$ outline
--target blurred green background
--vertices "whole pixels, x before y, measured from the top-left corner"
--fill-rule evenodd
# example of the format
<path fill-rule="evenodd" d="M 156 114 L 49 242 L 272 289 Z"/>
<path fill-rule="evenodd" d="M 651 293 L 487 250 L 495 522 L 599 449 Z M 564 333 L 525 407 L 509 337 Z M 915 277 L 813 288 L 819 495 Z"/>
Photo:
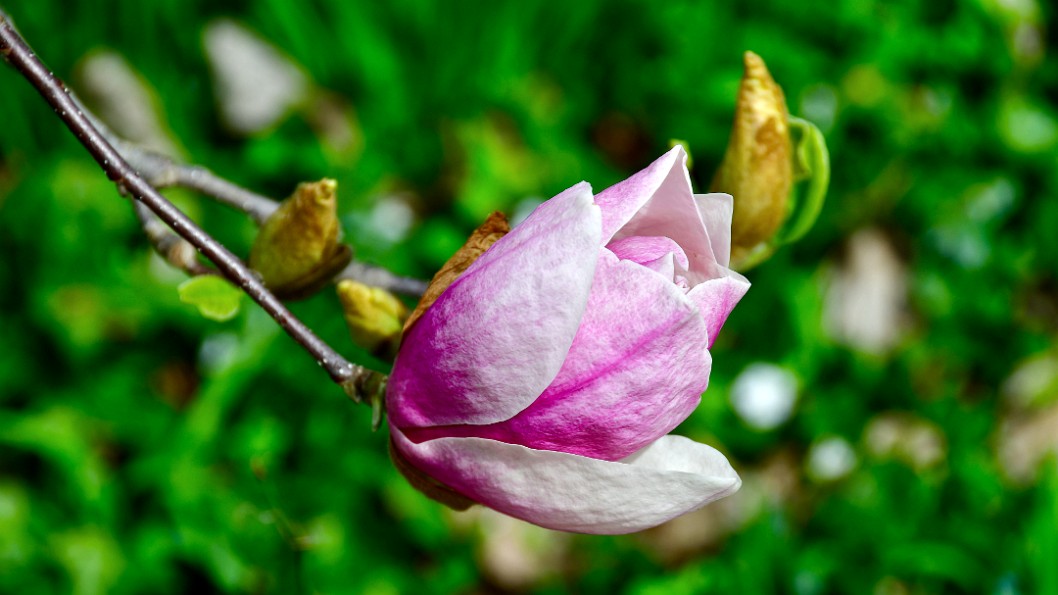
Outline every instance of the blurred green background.
<path fill-rule="evenodd" d="M 747 274 L 754 284 L 715 344 L 712 382 L 699 409 L 678 431 L 726 451 L 746 482 L 740 494 L 652 531 L 619 538 L 550 533 L 482 510 L 454 515 L 411 489 L 388 463 L 386 433 L 370 433 L 368 408 L 357 407 L 254 305 L 226 324 L 207 321 L 176 297 L 181 276 L 153 257 L 126 202 L 26 83 L 8 68 L 0 74 L 0 592 L 535 593 L 1058 593 L 1058 162 L 1058 66 L 1047 40 L 1058 39 L 1056 7 L 1042 0 L 924 0 L 580 2 L 205 2 L 201 0 L 73 3 L 42 0 L 4 4 L 44 60 L 121 132 L 278 199 L 303 180 L 338 179 L 342 222 L 361 259 L 425 279 L 493 208 L 516 214 L 584 178 L 598 191 L 649 163 L 679 137 L 693 149 L 696 186 L 705 190 L 727 140 L 744 49 L 760 53 L 785 91 L 791 113 L 814 121 L 826 135 L 833 162 L 832 190 L 818 224 L 803 241 Z M 246 218 L 184 191 L 169 195 L 233 249 L 245 255 L 255 231 Z M 333 293 L 326 291 L 293 310 L 350 359 L 372 362 L 348 339 Z"/>

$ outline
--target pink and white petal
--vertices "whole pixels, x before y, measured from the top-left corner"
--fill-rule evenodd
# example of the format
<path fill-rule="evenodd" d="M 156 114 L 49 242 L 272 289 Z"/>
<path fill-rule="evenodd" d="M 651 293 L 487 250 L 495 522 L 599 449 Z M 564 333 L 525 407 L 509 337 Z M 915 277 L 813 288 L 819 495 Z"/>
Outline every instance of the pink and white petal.
<path fill-rule="evenodd" d="M 608 460 L 622 459 L 671 431 L 696 408 L 708 383 L 711 366 L 706 323 L 683 291 L 654 272 L 628 261 L 621 261 L 604 248 L 596 272 L 587 310 L 565 362 L 551 385 L 529 407 L 508 420 L 484 426 L 465 425 L 407 429 L 405 433 L 416 442 L 445 437 L 484 437 L 538 449 L 559 451 Z"/>
<path fill-rule="evenodd" d="M 678 147 L 650 166 L 649 170 L 662 163 L 670 166 L 664 177 L 653 186 L 654 192 L 628 220 L 624 225 L 615 231 L 611 240 L 607 238 L 606 219 L 607 208 L 603 205 L 604 219 L 604 240 L 607 244 L 632 236 L 664 236 L 672 239 L 682 247 L 689 261 L 690 277 L 695 281 L 718 276 L 717 263 L 706 228 L 695 199 L 686 165 L 686 154 Z M 652 172 L 652 183 L 659 175 Z M 602 194 L 596 197 L 597 204 Z M 669 159 L 670 154 L 676 159 Z"/>
<path fill-rule="evenodd" d="M 695 286 L 687 293 L 687 297 L 697 304 L 708 330 L 708 340 L 711 347 L 724 323 L 733 309 L 749 289 L 750 283 L 745 277 L 738 273 L 724 268 L 724 276 L 704 281 Z"/>
<path fill-rule="evenodd" d="M 674 281 L 677 276 L 676 271 L 675 255 L 672 253 L 668 253 L 657 259 L 649 262 L 641 263 L 644 267 L 654 271 L 662 276 L 666 280 Z"/>
<path fill-rule="evenodd" d="M 593 204 L 590 186 L 582 182 L 541 205 L 523 222 L 484 253 L 430 307 L 405 338 L 387 385 L 387 407 L 390 417 L 402 427 L 460 423 L 486 424 L 508 419 L 531 404 L 558 374 L 577 332 L 587 304 L 600 248 L 600 210 Z"/>
<path fill-rule="evenodd" d="M 671 253 L 682 268 L 687 269 L 689 265 L 685 252 L 674 240 L 663 236 L 630 236 L 609 243 L 606 247 L 621 260 L 626 260 L 645 265 Z"/>
<path fill-rule="evenodd" d="M 602 191 L 595 197 L 595 201 L 602 211 L 602 239 L 604 244 L 609 243 L 611 239 L 660 189 L 681 165 L 685 170 L 686 154 L 682 147 L 678 146 L 667 152 L 644 169 L 628 178 Z"/>
<path fill-rule="evenodd" d="M 713 448 L 680 436 L 665 436 L 623 461 L 611 462 L 565 453 L 538 450 L 481 438 L 445 438 L 414 444 L 394 429 L 394 444 L 413 465 L 466 497 L 509 515 L 550 529 L 595 534 L 625 534 L 650 528 L 733 493 L 740 487 L 741 481 L 724 456 Z"/>
<path fill-rule="evenodd" d="M 733 199 L 731 195 L 722 193 L 695 194 L 695 202 L 708 234 L 710 244 L 717 263 L 722 267 L 728 267 L 730 259 L 731 231 L 733 208 Z"/>

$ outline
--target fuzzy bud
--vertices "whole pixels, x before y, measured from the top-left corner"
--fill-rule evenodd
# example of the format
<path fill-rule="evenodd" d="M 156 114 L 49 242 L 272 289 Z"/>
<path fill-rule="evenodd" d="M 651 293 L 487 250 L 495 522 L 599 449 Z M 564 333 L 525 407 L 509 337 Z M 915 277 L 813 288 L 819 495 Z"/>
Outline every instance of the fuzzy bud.
<path fill-rule="evenodd" d="M 409 313 L 404 304 L 395 296 L 384 289 L 368 286 L 358 282 L 346 279 L 338 283 L 337 290 L 345 318 L 354 341 L 362 347 L 382 357 L 393 357 L 398 347 L 404 323 Z"/>
<path fill-rule="evenodd" d="M 351 260 L 352 254 L 348 246 L 340 243 L 341 231 L 337 216 L 336 181 L 324 179 L 318 182 L 300 184 L 292 196 L 283 202 L 261 227 L 250 253 L 249 265 L 259 273 L 267 286 L 280 297 L 289 298 L 305 297 L 324 285 Z"/>
<path fill-rule="evenodd" d="M 764 62 L 756 53 L 746 51 L 744 55 L 744 73 L 740 86 L 731 136 L 723 161 L 712 180 L 711 191 L 731 194 L 734 198 L 732 229 L 732 262 L 743 262 L 749 254 L 771 240 L 785 220 L 787 213 L 787 200 L 794 182 L 791 141 L 787 108 L 782 90 L 771 76 Z"/>

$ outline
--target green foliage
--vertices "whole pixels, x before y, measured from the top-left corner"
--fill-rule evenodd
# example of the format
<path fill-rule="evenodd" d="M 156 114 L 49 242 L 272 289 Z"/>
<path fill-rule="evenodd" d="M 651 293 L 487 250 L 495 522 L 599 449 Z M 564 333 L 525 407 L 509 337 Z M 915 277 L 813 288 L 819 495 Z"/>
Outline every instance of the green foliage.
<path fill-rule="evenodd" d="M 799 241 L 749 273 L 755 285 L 732 315 L 713 350 L 713 376 L 700 408 L 678 431 L 722 447 L 746 479 L 742 492 L 669 528 L 618 538 L 558 536 L 477 512 L 454 516 L 415 492 L 390 465 L 385 432 L 371 433 L 368 408 L 356 407 L 257 307 L 245 307 L 229 322 L 206 321 L 177 297 L 182 277 L 151 254 L 128 206 L 34 92 L 11 70 L 0 68 L 0 437 L 0 592 L 153 593 L 204 592 L 432 593 L 512 591 L 610 593 L 1058 593 L 1058 499 L 1053 456 L 1034 458 L 1056 431 L 1030 425 L 1054 417 L 1058 322 L 1058 112 L 1058 61 L 1046 57 L 1058 20 L 1052 3 L 924 0 L 584 2 L 205 2 L 201 0 L 73 3 L 43 0 L 4 6 L 50 67 L 79 90 L 84 56 L 104 46 L 119 52 L 154 89 L 177 148 L 226 177 L 279 199 L 299 182 L 332 176 L 342 188 L 338 213 L 359 258 L 427 279 L 492 209 L 514 214 L 584 178 L 599 190 L 648 163 L 678 137 L 694 150 L 696 187 L 706 186 L 728 138 L 743 49 L 759 53 L 784 89 L 791 113 L 816 124 L 832 157 L 830 189 L 815 226 Z M 220 123 L 201 31 L 218 16 L 233 17 L 283 50 L 322 91 L 259 135 L 237 136 Z M 892 246 L 906 291 L 891 344 L 867 349 L 834 331 L 828 314 L 835 274 L 856 250 L 866 228 Z M 801 392 L 792 419 L 771 430 L 754 430 L 737 415 L 728 398 L 738 373 L 760 360 L 794 371 Z M 351 359 L 383 365 L 351 343 L 333 294 L 291 304 L 296 314 Z M 245 217 L 179 192 L 170 194 L 236 253 L 247 255 L 255 231 Z M 807 470 L 815 445 L 828 436 L 846 440 L 856 457 L 846 475 L 831 479 Z M 1031 448 L 1004 455 L 1012 432 Z M 890 429 L 900 448 L 877 446 Z"/>
<path fill-rule="evenodd" d="M 230 283 L 221 277 L 206 275 L 191 278 L 181 283 L 177 288 L 178 295 L 182 302 L 195 306 L 205 318 L 221 322 L 229 320 L 237 315 L 244 294 Z"/>

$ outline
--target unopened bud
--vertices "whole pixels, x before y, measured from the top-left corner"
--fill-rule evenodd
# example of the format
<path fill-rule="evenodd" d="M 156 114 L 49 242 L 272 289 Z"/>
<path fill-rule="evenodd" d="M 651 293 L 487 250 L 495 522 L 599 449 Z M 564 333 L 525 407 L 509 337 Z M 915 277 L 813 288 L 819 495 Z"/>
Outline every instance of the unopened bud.
<path fill-rule="evenodd" d="M 340 243 L 341 231 L 337 216 L 336 181 L 324 179 L 318 182 L 299 184 L 296 190 L 263 224 L 252 247 L 249 260 L 250 266 L 260 274 L 265 283 L 274 293 L 284 298 L 299 298 L 309 295 L 324 285 L 351 260 L 352 254 L 348 246 Z"/>
<path fill-rule="evenodd" d="M 723 161 L 711 184 L 711 191 L 731 194 L 735 200 L 732 224 L 732 261 L 737 262 L 744 260 L 748 254 L 770 241 L 786 218 L 788 197 L 793 183 L 793 162 L 787 108 L 782 90 L 771 76 L 763 60 L 755 53 L 746 51 L 744 55 L 744 73 L 740 86 L 731 136 Z"/>
<path fill-rule="evenodd" d="M 408 316 L 408 310 L 398 298 L 384 289 L 368 286 L 352 280 L 343 280 L 337 285 L 337 290 L 345 318 L 353 339 L 360 346 L 381 357 L 394 357 L 399 344 L 404 323 Z"/>

